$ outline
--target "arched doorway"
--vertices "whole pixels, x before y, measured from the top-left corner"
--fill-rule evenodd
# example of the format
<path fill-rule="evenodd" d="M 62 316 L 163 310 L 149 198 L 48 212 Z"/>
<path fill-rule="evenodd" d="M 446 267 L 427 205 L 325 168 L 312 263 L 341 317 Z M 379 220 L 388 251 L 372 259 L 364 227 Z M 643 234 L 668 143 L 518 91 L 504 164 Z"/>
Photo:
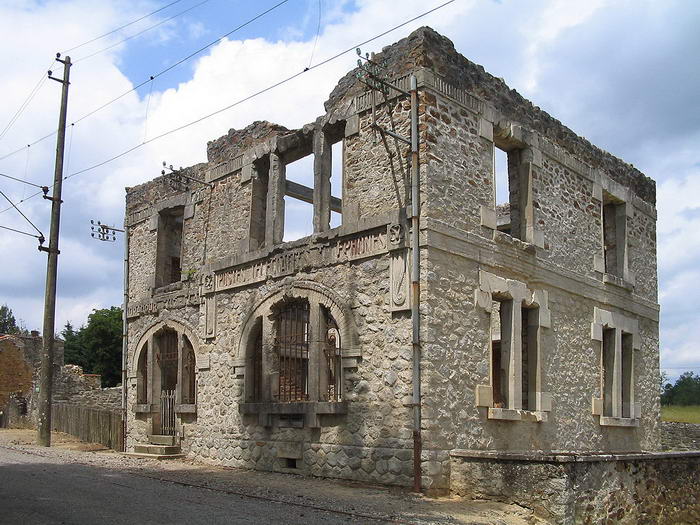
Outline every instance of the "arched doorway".
<path fill-rule="evenodd" d="M 139 347 L 138 357 L 135 361 L 137 382 L 137 401 L 135 412 L 150 413 L 152 425 L 152 434 L 174 436 L 177 432 L 177 415 L 196 414 L 196 357 L 191 338 L 185 332 L 184 327 L 176 323 L 169 322 L 157 325 L 145 334 Z"/>

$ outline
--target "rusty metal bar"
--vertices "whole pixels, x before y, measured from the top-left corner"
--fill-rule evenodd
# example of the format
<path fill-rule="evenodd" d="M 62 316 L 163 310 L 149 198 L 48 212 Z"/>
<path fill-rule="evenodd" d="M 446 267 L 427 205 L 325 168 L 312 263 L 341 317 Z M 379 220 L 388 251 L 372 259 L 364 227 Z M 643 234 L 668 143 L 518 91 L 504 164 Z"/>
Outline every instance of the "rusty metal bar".
<path fill-rule="evenodd" d="M 413 383 L 413 391 L 412 400 L 414 420 L 413 425 L 413 488 L 414 492 L 420 492 L 422 487 L 421 457 L 422 453 L 421 414 L 421 369 L 420 310 L 420 257 L 419 234 L 420 195 L 419 150 L 418 121 L 418 101 L 417 80 L 414 74 L 410 76 L 411 116 L 411 197 L 412 201 L 411 212 L 411 256 L 412 260 L 411 275 L 411 307 L 412 329 L 413 369 L 412 379 Z"/>

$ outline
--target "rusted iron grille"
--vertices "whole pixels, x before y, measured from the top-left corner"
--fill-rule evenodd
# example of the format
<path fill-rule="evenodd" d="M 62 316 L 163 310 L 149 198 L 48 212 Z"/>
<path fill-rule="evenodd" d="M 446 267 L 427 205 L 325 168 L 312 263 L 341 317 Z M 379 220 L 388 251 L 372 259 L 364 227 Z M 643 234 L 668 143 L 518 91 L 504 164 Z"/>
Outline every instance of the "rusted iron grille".
<path fill-rule="evenodd" d="M 309 400 L 308 388 L 309 338 L 309 303 L 300 301 L 287 304 L 279 311 L 277 319 L 277 333 L 275 339 L 275 353 L 279 358 L 278 400 L 283 402 L 304 401 Z"/>
<path fill-rule="evenodd" d="M 175 390 L 161 390 L 161 397 L 160 411 L 161 419 L 161 433 L 164 435 L 175 435 Z"/>
<path fill-rule="evenodd" d="M 326 318 L 327 334 L 323 347 L 326 367 L 327 381 L 327 401 L 341 401 L 341 344 L 339 330 L 335 321 L 324 307 L 324 314 Z"/>
<path fill-rule="evenodd" d="M 160 349 L 161 385 L 161 390 L 174 390 L 177 384 L 177 369 L 178 347 L 178 334 L 174 331 L 170 330 L 166 330 L 162 332 L 159 343 Z"/>

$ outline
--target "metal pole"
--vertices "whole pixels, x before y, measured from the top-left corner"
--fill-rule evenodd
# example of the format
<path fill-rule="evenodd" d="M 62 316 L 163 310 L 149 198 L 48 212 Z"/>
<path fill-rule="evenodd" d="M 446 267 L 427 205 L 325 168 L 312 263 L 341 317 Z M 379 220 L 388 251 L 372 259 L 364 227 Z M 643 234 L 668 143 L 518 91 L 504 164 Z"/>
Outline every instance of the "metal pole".
<path fill-rule="evenodd" d="M 420 364 L 421 354 L 420 331 L 420 262 L 419 229 L 420 199 L 419 186 L 419 147 L 418 124 L 418 101 L 417 80 L 415 76 L 411 74 L 410 81 L 411 111 L 411 197 L 412 201 L 411 216 L 411 294 L 412 337 L 413 359 L 413 392 L 412 401 L 414 414 L 413 435 L 414 448 L 413 453 L 413 468 L 414 472 L 413 487 L 414 492 L 420 492 L 422 487 L 421 457 L 422 453 L 421 418 L 421 373 Z"/>
<path fill-rule="evenodd" d="M 129 236 L 128 227 L 125 220 L 124 231 L 124 270 L 123 285 L 124 289 L 123 294 L 123 319 L 122 342 L 122 404 L 123 426 L 123 451 L 126 451 L 127 419 L 127 387 L 128 345 L 127 314 L 129 294 L 128 295 L 129 283 Z"/>
<path fill-rule="evenodd" d="M 51 197 L 46 197 L 52 201 L 51 220 L 49 240 L 49 248 L 38 248 L 48 252 L 45 297 L 43 331 L 43 350 L 41 363 L 38 402 L 38 424 L 37 441 L 39 445 L 49 447 L 51 443 L 51 415 L 53 372 L 55 315 L 57 266 L 59 250 L 58 245 L 59 239 L 61 198 L 63 175 L 63 163 L 70 68 L 72 63 L 67 55 L 63 61 L 58 54 L 56 60 L 64 64 L 64 71 L 63 80 L 52 78 L 62 83 L 62 94 L 58 130 L 53 193 Z"/>

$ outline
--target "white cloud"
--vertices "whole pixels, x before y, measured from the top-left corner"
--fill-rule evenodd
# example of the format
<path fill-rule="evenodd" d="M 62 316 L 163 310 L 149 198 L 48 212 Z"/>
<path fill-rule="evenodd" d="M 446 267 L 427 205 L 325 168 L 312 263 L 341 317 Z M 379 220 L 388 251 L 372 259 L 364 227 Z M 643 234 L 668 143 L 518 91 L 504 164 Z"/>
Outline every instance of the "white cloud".
<path fill-rule="evenodd" d="M 697 351 L 687 341 L 700 318 L 689 306 L 688 293 L 700 294 L 697 264 L 700 254 L 700 219 L 694 200 L 700 191 L 697 152 L 698 129 L 693 96 L 700 88 L 699 75 L 690 71 L 681 49 L 692 49 L 698 12 L 683 3 L 585 2 L 479 2 L 460 1 L 363 47 L 366 51 L 379 50 L 422 25 L 430 25 L 455 41 L 457 49 L 522 92 L 530 92 L 534 103 L 549 108 L 571 128 L 637 165 L 659 181 L 659 251 L 664 359 L 676 363 L 698 362 Z M 145 146 L 124 157 L 66 182 L 60 278 L 59 319 L 82 323 L 91 309 L 120 303 L 120 245 L 104 247 L 89 239 L 89 218 L 119 224 L 123 216 L 124 188 L 158 176 L 163 159 L 179 167 L 206 160 L 206 142 L 256 120 L 269 120 L 292 128 L 311 121 L 323 112 L 323 103 L 339 78 L 354 66 L 352 53 L 208 120 Z M 79 170 L 117 154 L 148 139 L 226 106 L 307 67 L 313 47 L 318 3 L 306 1 L 299 20 L 269 31 L 275 38 L 226 39 L 190 63 L 191 78 L 173 86 L 166 75 L 155 80 L 149 105 L 146 91 L 133 92 L 74 127 L 69 172 Z M 79 43 L 153 9 L 154 3 L 74 0 L 39 2 L 26 0 L 0 5 L 0 31 L 11 45 L 0 58 L 4 77 L 0 124 L 5 124 L 55 53 L 55 42 Z M 394 2 L 360 0 L 324 3 L 323 26 L 314 54 L 314 64 L 431 7 L 421 0 L 404 1 L 399 12 Z M 32 327 L 40 326 L 45 255 L 37 252 L 35 240 L 0 231 L 0 303 L 6 302 Z M 158 34 L 138 38 L 73 67 L 68 119 L 73 120 L 134 86 L 122 70 L 124 51 L 168 40 L 173 33 L 167 23 Z M 55 128 L 59 85 L 48 80 L 24 115 L 0 143 L 0 156 Z M 29 159 L 28 177 L 42 185 L 52 179 L 54 137 L 0 163 L 0 172 L 23 176 Z M 48 202 L 33 198 L 22 209 L 46 232 Z M 155 22 L 153 18 L 105 41 L 77 50 L 74 57 L 84 56 Z M 28 193 L 25 186 L 4 180 L 0 186 L 18 200 Z M 26 223 L 12 212 L 0 214 L 0 224 L 26 229 Z M 205 23 L 190 20 L 184 27 L 192 38 L 209 29 Z M 675 86 L 674 74 L 684 75 Z M 96 268 L 106 274 L 95 279 Z"/>

